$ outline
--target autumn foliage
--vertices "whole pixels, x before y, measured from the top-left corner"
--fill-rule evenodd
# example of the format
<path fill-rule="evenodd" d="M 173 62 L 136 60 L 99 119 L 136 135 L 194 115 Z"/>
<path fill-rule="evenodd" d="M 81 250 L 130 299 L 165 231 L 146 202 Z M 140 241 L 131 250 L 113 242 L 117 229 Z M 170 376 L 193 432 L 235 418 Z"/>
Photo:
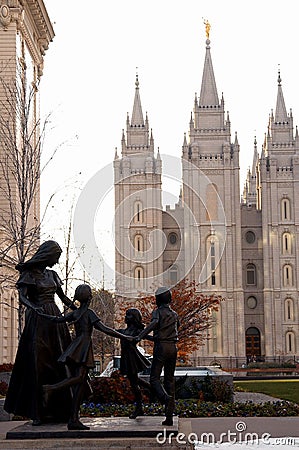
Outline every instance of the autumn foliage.
<path fill-rule="evenodd" d="M 199 348 L 207 337 L 206 331 L 216 322 L 211 312 L 219 310 L 220 302 L 224 299 L 220 296 L 215 294 L 207 295 L 200 293 L 198 284 L 194 281 L 183 280 L 171 289 L 172 295 L 171 308 L 177 312 L 180 322 L 178 348 L 178 356 L 186 361 L 191 353 Z M 143 318 L 143 322 L 146 326 L 150 322 L 152 310 L 156 308 L 155 298 L 152 294 L 151 296 L 142 296 L 139 298 L 131 301 L 119 302 L 117 306 L 117 321 L 119 324 L 123 323 L 126 309 L 133 307 L 140 309 Z"/>

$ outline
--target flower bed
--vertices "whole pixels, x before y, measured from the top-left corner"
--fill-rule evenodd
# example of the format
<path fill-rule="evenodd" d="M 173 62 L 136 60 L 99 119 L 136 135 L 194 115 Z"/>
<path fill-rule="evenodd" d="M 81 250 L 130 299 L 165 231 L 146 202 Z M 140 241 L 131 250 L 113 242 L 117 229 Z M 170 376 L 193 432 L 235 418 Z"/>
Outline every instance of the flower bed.
<path fill-rule="evenodd" d="M 299 416 L 299 406 L 290 402 L 285 401 L 269 402 L 261 404 L 254 404 L 253 402 L 239 403 L 223 403 L 205 402 L 198 400 L 177 400 L 176 405 L 175 414 L 182 418 L 201 417 L 270 417 L 293 416 Z M 125 405 L 114 403 L 103 404 L 97 403 L 83 403 L 81 410 L 81 416 L 93 417 L 128 416 L 134 410 L 134 405 Z M 145 415 L 153 416 L 158 415 L 164 415 L 164 407 L 157 403 L 143 405 Z"/>

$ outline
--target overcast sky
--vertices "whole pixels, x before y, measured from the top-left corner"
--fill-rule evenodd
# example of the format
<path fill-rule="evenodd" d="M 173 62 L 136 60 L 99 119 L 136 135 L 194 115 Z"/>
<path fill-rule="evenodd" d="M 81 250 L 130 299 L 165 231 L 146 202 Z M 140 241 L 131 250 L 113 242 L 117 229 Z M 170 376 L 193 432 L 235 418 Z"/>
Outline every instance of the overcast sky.
<path fill-rule="evenodd" d="M 132 0 L 116 0 L 112 1 L 44 0 L 56 35 L 45 56 L 45 65 L 41 88 L 42 112 L 52 112 L 52 129 L 47 138 L 46 148 L 49 153 L 55 145 L 64 144 L 43 176 L 42 189 L 43 204 L 50 194 L 57 190 L 64 192 L 62 186 L 75 180 L 83 184 L 95 173 L 113 160 L 116 146 L 119 150 L 122 131 L 125 127 L 127 111 L 131 115 L 134 97 L 136 66 L 139 74 L 141 100 L 144 114 L 147 110 L 155 142 L 161 153 L 180 157 L 184 134 L 188 130 L 195 92 L 199 94 L 205 53 L 205 29 L 202 18 L 208 19 L 210 23 L 211 53 L 219 98 L 223 92 L 226 110 L 230 113 L 232 141 L 237 130 L 240 147 L 240 179 L 242 188 L 247 168 L 252 163 L 253 141 L 256 134 L 259 152 L 267 127 L 269 113 L 276 104 L 278 67 L 280 66 L 283 89 L 287 110 L 293 109 L 294 123 L 299 125 L 298 0 L 280 1 L 268 1 L 210 0 L 205 2 L 198 0 L 171 1 L 167 0 L 138 1 Z"/>

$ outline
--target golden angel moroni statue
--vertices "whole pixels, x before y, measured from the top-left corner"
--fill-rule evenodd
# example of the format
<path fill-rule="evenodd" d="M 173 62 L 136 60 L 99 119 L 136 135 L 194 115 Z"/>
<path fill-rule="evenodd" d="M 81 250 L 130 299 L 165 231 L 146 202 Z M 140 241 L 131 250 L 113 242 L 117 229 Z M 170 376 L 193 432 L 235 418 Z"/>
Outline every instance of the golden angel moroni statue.
<path fill-rule="evenodd" d="M 206 36 L 208 40 L 209 38 L 210 30 L 211 26 L 208 20 L 206 19 L 205 18 L 204 22 L 206 30 Z"/>

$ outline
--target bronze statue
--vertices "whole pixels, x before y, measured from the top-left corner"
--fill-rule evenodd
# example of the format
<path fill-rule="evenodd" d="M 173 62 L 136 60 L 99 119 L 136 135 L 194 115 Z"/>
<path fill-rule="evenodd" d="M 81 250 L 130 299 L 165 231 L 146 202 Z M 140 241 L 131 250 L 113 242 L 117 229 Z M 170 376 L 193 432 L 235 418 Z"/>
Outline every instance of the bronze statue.
<path fill-rule="evenodd" d="M 142 331 L 138 335 L 135 339 L 136 343 L 145 338 L 152 330 L 154 343 L 153 358 L 150 375 L 150 384 L 152 389 L 158 398 L 165 406 L 165 412 L 166 418 L 161 424 L 169 426 L 173 425 L 173 418 L 175 395 L 175 383 L 174 376 L 177 354 L 176 342 L 178 341 L 178 331 L 179 322 L 177 313 L 171 309 L 169 305 L 171 301 L 171 291 L 165 287 L 161 287 L 155 293 L 157 308 L 152 313 L 152 319 L 149 325 Z M 164 387 L 162 384 L 160 378 L 163 367 L 164 369 Z"/>
<path fill-rule="evenodd" d="M 209 37 L 211 26 L 208 20 L 204 20 L 205 29 L 206 31 L 206 36 L 208 40 L 209 38 Z"/>
<path fill-rule="evenodd" d="M 57 360 L 71 342 L 69 331 L 66 325 L 53 323 L 47 321 L 38 315 L 39 311 L 54 315 L 59 315 L 60 311 L 54 299 L 56 293 L 65 305 L 69 306 L 73 303 L 65 296 L 61 287 L 62 283 L 57 274 L 54 270 L 46 269 L 57 263 L 62 251 L 59 245 L 54 241 L 46 241 L 38 249 L 31 259 L 17 265 L 16 269 L 21 273 L 17 283 L 20 302 L 26 306 L 24 328 L 21 336 L 4 407 L 7 412 L 32 419 L 32 425 L 39 425 L 45 421 L 65 421 L 68 416 L 71 402 L 71 391 L 65 391 L 63 395 L 53 396 L 46 409 L 42 403 L 42 384 L 55 383 L 65 378 L 66 374 L 64 366 L 58 364 Z"/>
<path fill-rule="evenodd" d="M 88 308 L 92 297 L 92 292 L 90 286 L 86 284 L 82 284 L 77 287 L 75 291 L 74 299 L 79 301 L 80 307 L 65 316 L 57 316 L 43 315 L 44 319 L 49 319 L 55 323 L 72 322 L 75 328 L 76 336 L 63 354 L 59 357 L 58 361 L 68 366 L 69 370 L 73 375 L 55 384 L 45 384 L 43 387 L 45 404 L 49 403 L 53 394 L 72 386 L 73 399 L 68 424 L 68 430 L 85 430 L 90 428 L 82 423 L 79 419 L 80 406 L 82 401 L 87 382 L 89 369 L 95 366 L 92 347 L 91 335 L 94 328 L 114 337 L 122 339 L 127 339 L 124 335 L 104 325 L 94 311 Z"/>
<path fill-rule="evenodd" d="M 138 376 L 137 374 L 150 367 L 150 362 L 138 349 L 135 342 L 130 342 L 129 340 L 121 339 L 121 348 L 120 371 L 122 375 L 127 375 L 135 398 L 136 405 L 135 409 L 129 417 L 133 419 L 144 414 L 142 403 L 142 394 L 140 389 L 140 385 L 150 391 L 150 384 Z M 127 336 L 134 337 L 138 336 L 139 334 L 144 328 L 140 311 L 136 308 L 130 308 L 126 311 L 125 320 L 127 327 L 124 329 L 119 329 L 118 331 Z"/>

